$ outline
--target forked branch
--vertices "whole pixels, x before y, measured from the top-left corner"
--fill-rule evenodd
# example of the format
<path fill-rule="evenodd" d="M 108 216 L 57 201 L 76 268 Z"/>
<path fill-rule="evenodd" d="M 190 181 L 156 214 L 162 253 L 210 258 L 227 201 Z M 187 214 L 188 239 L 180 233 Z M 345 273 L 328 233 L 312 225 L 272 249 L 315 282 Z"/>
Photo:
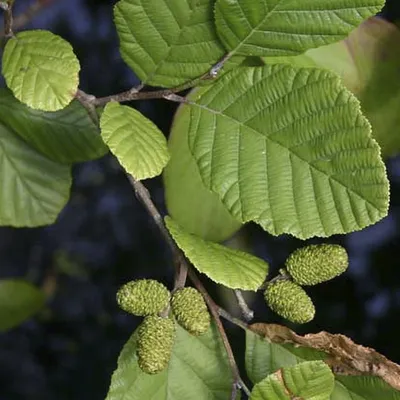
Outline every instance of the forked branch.
<path fill-rule="evenodd" d="M 136 195 L 144 205 L 149 214 L 160 231 L 163 237 L 172 251 L 174 258 L 174 263 L 177 270 L 175 284 L 175 288 L 184 286 L 187 274 L 196 287 L 203 296 L 209 308 L 217 327 L 227 354 L 233 377 L 233 383 L 231 395 L 232 400 L 236 398 L 238 388 L 243 390 L 249 396 L 250 392 L 241 378 L 228 337 L 220 319 L 221 315 L 242 327 L 246 327 L 246 324 L 241 321 L 240 322 L 221 309 L 213 300 L 206 290 L 194 271 L 189 265 L 181 251 L 176 245 L 164 224 L 162 217 L 158 210 L 152 201 L 149 192 L 141 182 L 136 180 L 132 177 L 128 177 L 134 189 Z"/>
<path fill-rule="evenodd" d="M 91 103 L 95 106 L 101 106 L 106 104 L 111 101 L 122 102 L 137 100 L 164 99 L 167 99 L 175 101 L 172 95 L 194 87 L 198 85 L 202 81 L 215 79 L 222 69 L 227 61 L 231 58 L 231 54 L 229 52 L 207 72 L 201 76 L 176 87 L 168 89 L 155 90 L 151 91 L 141 91 L 143 84 L 137 87 L 134 87 L 126 91 L 116 94 L 97 98 L 91 95 L 85 94 L 84 92 L 80 91 L 81 98 L 84 95 L 91 98 Z"/>

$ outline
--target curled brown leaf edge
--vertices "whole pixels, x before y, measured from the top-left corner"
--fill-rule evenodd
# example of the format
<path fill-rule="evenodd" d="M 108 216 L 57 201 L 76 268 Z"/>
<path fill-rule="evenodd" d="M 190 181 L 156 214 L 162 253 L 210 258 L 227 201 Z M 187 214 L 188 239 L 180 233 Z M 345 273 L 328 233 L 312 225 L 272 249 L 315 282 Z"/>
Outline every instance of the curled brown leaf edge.
<path fill-rule="evenodd" d="M 338 375 L 370 375 L 378 377 L 382 379 L 389 385 L 396 390 L 400 390 L 400 365 L 391 361 L 375 350 L 355 343 L 349 338 L 341 334 L 332 334 L 324 331 L 314 334 L 298 335 L 287 327 L 275 324 L 256 323 L 249 326 L 250 330 L 264 338 L 268 341 L 277 344 L 289 344 L 313 349 L 321 351 L 329 356 L 324 360 L 331 368 L 334 373 Z"/>

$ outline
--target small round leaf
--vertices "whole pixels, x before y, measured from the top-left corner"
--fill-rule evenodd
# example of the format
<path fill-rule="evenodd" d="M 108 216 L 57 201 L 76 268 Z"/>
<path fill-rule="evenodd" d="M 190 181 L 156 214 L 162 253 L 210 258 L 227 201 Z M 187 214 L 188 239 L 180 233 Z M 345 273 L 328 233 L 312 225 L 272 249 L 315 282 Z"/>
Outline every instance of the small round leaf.
<path fill-rule="evenodd" d="M 109 102 L 105 108 L 100 121 L 101 131 L 101 135 L 104 141 L 128 173 L 138 180 L 146 179 L 154 177 L 160 174 L 167 163 L 169 159 L 169 155 L 167 146 L 167 142 L 163 134 L 152 121 L 148 119 L 138 111 L 128 106 L 123 106 L 116 102 Z"/>
<path fill-rule="evenodd" d="M 80 69 L 79 61 L 76 57 L 70 44 L 60 37 L 50 32 L 42 30 L 20 32 L 8 41 L 4 51 L 2 69 L 7 85 L 13 92 L 16 98 L 32 108 L 44 111 L 56 111 L 64 108 L 72 101 L 78 88 L 79 78 L 78 74 Z"/>

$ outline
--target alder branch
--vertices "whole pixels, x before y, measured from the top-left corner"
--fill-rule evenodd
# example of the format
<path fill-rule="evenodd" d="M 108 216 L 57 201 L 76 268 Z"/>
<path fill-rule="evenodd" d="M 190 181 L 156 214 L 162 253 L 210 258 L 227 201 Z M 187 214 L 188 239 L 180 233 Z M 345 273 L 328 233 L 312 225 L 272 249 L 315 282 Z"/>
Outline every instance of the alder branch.
<path fill-rule="evenodd" d="M 221 317 L 235 325 L 245 330 L 249 328 L 249 325 L 245 322 L 238 318 L 234 317 L 228 312 L 224 309 L 218 306 L 218 312 Z"/>
<path fill-rule="evenodd" d="M 101 106 L 106 104 L 111 101 L 122 102 L 137 100 L 162 99 L 171 94 L 184 90 L 184 88 L 180 87 L 169 89 L 156 90 L 154 91 L 140 92 L 137 87 L 133 87 L 127 91 L 120 93 L 108 96 L 97 98 L 95 98 L 93 102 L 95 106 Z"/>
<path fill-rule="evenodd" d="M 173 253 L 175 264 L 177 271 L 176 276 L 182 281 L 178 283 L 178 287 L 183 287 L 186 280 L 186 275 L 188 275 L 195 286 L 203 296 L 209 308 L 217 327 L 227 354 L 233 377 L 232 395 L 232 399 L 236 398 L 238 388 L 242 389 L 249 396 L 250 392 L 241 378 L 239 369 L 238 369 L 230 343 L 224 328 L 220 319 L 220 315 L 222 315 L 222 310 L 213 300 L 206 290 L 194 271 L 187 262 L 184 256 L 173 240 L 169 232 L 165 226 L 161 215 L 151 199 L 149 192 L 142 183 L 129 176 L 129 179 L 135 191 L 136 196 L 141 200 L 150 215 Z M 242 327 L 248 326 L 242 322 L 236 324 Z M 236 321 L 235 317 L 228 317 L 232 322 Z M 230 314 L 223 310 L 225 317 Z M 177 281 L 174 286 L 177 287 Z"/>
<path fill-rule="evenodd" d="M 7 39 L 13 36 L 13 9 L 14 0 L 9 0 L 5 2 L 1 2 L 1 7 L 4 11 L 4 35 Z"/>
<path fill-rule="evenodd" d="M 149 192 L 145 186 L 139 181 L 129 175 L 128 178 L 135 192 L 136 196 L 143 204 L 164 238 L 172 253 L 176 270 L 174 290 L 184 287 L 185 285 L 188 267 L 185 258 L 173 240 L 164 224 L 163 219 L 161 215 L 151 199 Z"/>
<path fill-rule="evenodd" d="M 247 322 L 251 321 L 254 317 L 254 311 L 250 309 L 245 300 L 241 291 L 236 289 L 234 292 L 235 295 L 240 309 L 243 317 Z"/>
<path fill-rule="evenodd" d="M 14 17 L 12 21 L 12 30 L 18 30 L 26 25 L 40 12 L 45 8 L 52 4 L 56 0 L 38 0 L 33 3 L 25 10 L 20 14 Z M 0 4 L 0 8 L 7 9 L 4 6 L 8 7 L 9 2 L 2 1 Z M 7 31 L 7 25 L 8 24 L 4 23 L 4 27 L 5 27 L 4 31 L 0 36 L 7 36 L 6 29 Z"/>
<path fill-rule="evenodd" d="M 162 216 L 154 204 L 146 187 L 139 181 L 128 174 L 128 178 L 135 192 L 136 196 L 143 204 L 164 238 L 172 253 L 176 271 L 175 278 L 174 290 L 184 287 L 188 275 L 196 287 L 203 296 L 209 308 L 218 330 L 224 346 L 232 373 L 233 381 L 231 395 L 232 400 L 236 400 L 238 388 L 242 390 L 250 397 L 250 391 L 242 380 L 230 343 L 220 317 L 225 318 L 243 329 L 247 329 L 247 324 L 244 322 L 235 318 L 216 304 L 206 290 L 194 271 L 191 267 L 171 236 L 164 223 Z M 175 88 L 149 92 L 140 92 L 141 88 L 133 88 L 128 91 L 115 95 L 99 98 L 97 98 L 80 90 L 78 90 L 75 96 L 87 110 L 90 116 L 97 111 L 94 107 L 106 104 L 110 101 L 116 101 L 120 102 L 132 100 L 163 98 L 175 101 L 183 102 L 185 98 L 175 95 L 175 93 L 190 87 L 201 79 L 214 78 L 218 73 L 230 56 L 225 57 L 206 74 L 199 78 L 184 85 Z M 97 112 L 95 124 L 98 125 Z"/>
<path fill-rule="evenodd" d="M 75 95 L 75 98 L 81 103 L 83 107 L 87 110 L 88 114 L 96 126 L 99 126 L 99 117 L 97 113 L 95 105 L 93 103 L 95 97 L 91 95 L 89 95 L 82 91 L 78 89 Z"/>
<path fill-rule="evenodd" d="M 233 385 L 231 398 L 235 400 L 236 396 L 237 388 L 242 389 L 246 394 L 246 395 L 250 396 L 250 391 L 245 384 L 241 378 L 239 369 L 236 363 L 234 355 L 228 338 L 224 328 L 220 319 L 220 315 L 221 309 L 213 300 L 192 268 L 188 268 L 188 275 L 193 283 L 203 296 L 208 306 L 219 331 L 222 340 L 227 354 L 229 363 L 231 368 L 234 380 Z"/>
<path fill-rule="evenodd" d="M 173 88 L 149 91 L 141 91 L 144 85 L 142 84 L 138 87 L 134 87 L 126 91 L 116 94 L 97 98 L 93 96 L 93 101 L 94 106 L 101 106 L 106 104 L 111 101 L 124 102 L 138 100 L 163 99 L 174 100 L 170 96 L 188 89 L 192 88 L 197 85 L 202 81 L 215 79 L 225 64 L 232 56 L 229 52 L 207 72 L 201 76 Z"/>

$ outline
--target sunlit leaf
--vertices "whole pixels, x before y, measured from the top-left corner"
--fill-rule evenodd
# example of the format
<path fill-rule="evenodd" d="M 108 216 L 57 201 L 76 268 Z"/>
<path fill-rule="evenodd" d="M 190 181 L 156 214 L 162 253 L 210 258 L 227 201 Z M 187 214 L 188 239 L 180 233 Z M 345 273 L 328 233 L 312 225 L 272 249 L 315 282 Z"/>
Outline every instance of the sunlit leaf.
<path fill-rule="evenodd" d="M 254 386 L 250 400 L 285 400 L 293 399 L 318 400 L 329 400 L 329 397 L 333 390 L 334 386 L 334 376 L 327 364 L 321 361 L 312 361 L 300 363 L 292 367 L 286 367 L 276 373 L 265 378 Z"/>
<path fill-rule="evenodd" d="M 292 395 L 309 400 L 328 400 L 329 396 L 332 392 L 334 387 L 334 376 L 327 364 L 322 361 L 311 361 L 298 364 L 295 366 L 283 369 L 282 374 L 285 386 Z"/>
<path fill-rule="evenodd" d="M 264 261 L 248 253 L 243 252 L 239 250 L 229 248 L 213 242 L 204 240 L 196 236 L 186 232 L 174 221 L 170 217 L 166 217 L 165 221 L 168 229 L 175 241 L 195 267 L 214 281 L 233 289 L 256 290 L 260 287 L 266 278 L 268 273 L 268 264 Z"/>
<path fill-rule="evenodd" d="M 378 13 L 384 5 L 384 0 L 359 0 L 351 2 L 339 0 L 300 1 L 286 0 L 216 0 L 215 17 L 218 35 L 228 50 L 234 54 L 270 56 L 292 55 L 301 53 L 308 49 L 317 47 L 341 40 L 346 36 L 365 19 Z"/>
<path fill-rule="evenodd" d="M 308 51 L 304 54 L 296 57 L 265 58 L 265 62 L 286 62 L 297 65 L 322 67 L 332 70 L 340 75 L 346 87 L 354 93 L 360 101 L 362 110 L 371 123 L 373 135 L 380 145 L 384 157 L 394 155 L 400 151 L 400 79 L 398 79 L 400 66 L 400 30 L 394 25 L 380 18 L 375 17 L 365 22 L 350 34 L 344 41 Z"/>
<path fill-rule="evenodd" d="M 190 119 L 188 114 L 181 116 L 183 110 L 181 106 L 175 116 L 169 140 L 169 151 L 172 156 L 163 173 L 164 181 L 166 202 L 169 214 L 188 232 L 207 240 L 218 241 L 225 240 L 241 227 L 241 223 L 233 218 L 217 195 L 209 190 L 202 182 L 195 160 L 188 146 L 188 132 L 190 124 Z"/>
<path fill-rule="evenodd" d="M 160 174 L 168 161 L 169 157 L 166 140 L 162 132 L 158 129 L 154 123 L 145 117 L 138 111 L 130 107 L 121 105 L 115 102 L 109 102 L 105 108 L 101 116 L 100 122 L 102 138 L 127 172 L 138 180 L 150 178 Z"/>
<path fill-rule="evenodd" d="M 67 41 L 49 31 L 39 30 L 21 32 L 9 39 L 4 50 L 2 61 L 2 71 L 8 87 L 12 90 L 16 98 L 32 108 L 44 111 L 55 111 L 66 107 L 73 99 L 78 87 L 80 66 L 71 46 Z"/>
<path fill-rule="evenodd" d="M 292 400 L 283 384 L 277 375 L 274 374 L 267 377 L 253 387 L 253 389 L 251 393 L 250 400 Z"/>
<path fill-rule="evenodd" d="M 216 193 L 233 216 L 243 222 L 254 221 L 274 235 L 289 233 L 300 238 L 346 233 L 361 229 L 378 221 L 387 215 L 389 191 L 385 168 L 381 158 L 379 146 L 372 138 L 370 125 L 360 110 L 359 102 L 342 84 L 336 75 L 327 71 L 283 65 L 269 65 L 261 68 L 241 68 L 228 73 L 212 85 L 195 91 L 189 98 L 189 104 L 185 105 L 179 117 L 190 119 L 188 142 L 204 185 Z"/>
<path fill-rule="evenodd" d="M 120 0 L 116 5 L 114 10 L 115 22 L 120 40 L 120 48 L 122 56 L 127 63 L 142 81 L 150 85 L 170 87 L 180 85 L 209 71 L 212 66 L 224 55 L 224 50 L 217 38 L 213 22 L 213 2 L 206 0 L 170 0 L 166 1 L 154 0 Z"/>

